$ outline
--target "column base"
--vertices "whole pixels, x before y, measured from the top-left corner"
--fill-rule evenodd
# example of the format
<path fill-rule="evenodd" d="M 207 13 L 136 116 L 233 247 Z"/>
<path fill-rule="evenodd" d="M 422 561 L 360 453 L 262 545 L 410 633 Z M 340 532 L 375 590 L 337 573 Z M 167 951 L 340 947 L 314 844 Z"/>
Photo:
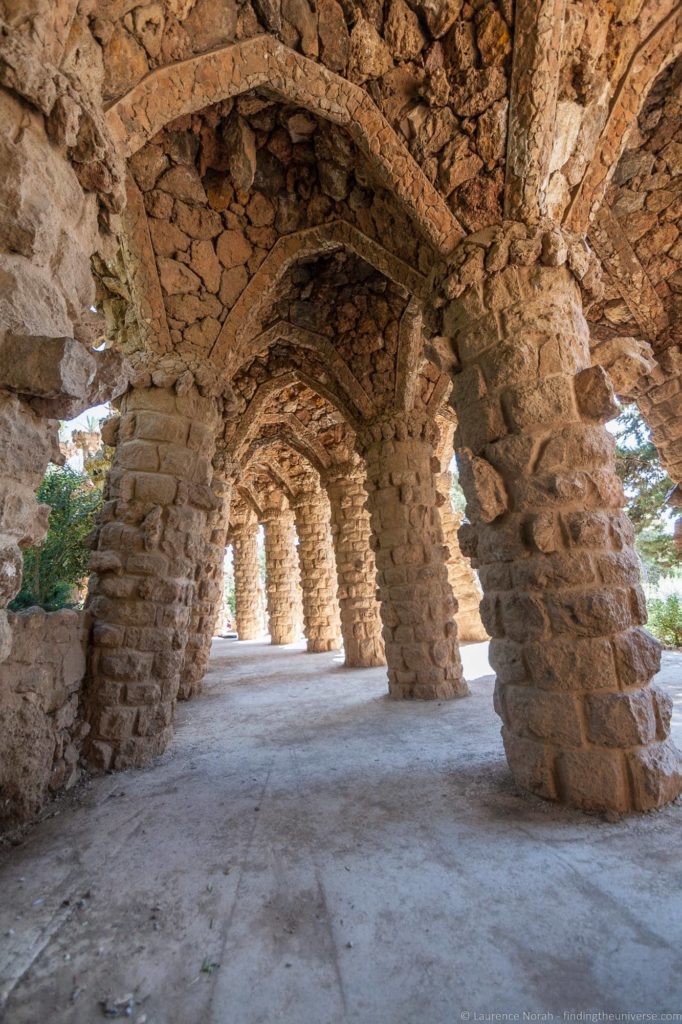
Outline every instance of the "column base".
<path fill-rule="evenodd" d="M 444 680 L 440 682 L 425 682 L 417 680 L 406 681 L 399 681 L 389 680 L 389 697 L 394 700 L 431 701 L 441 701 L 457 699 L 468 696 L 470 692 L 468 685 L 464 679 L 458 680 Z"/>
<path fill-rule="evenodd" d="M 316 640 L 308 640 L 307 643 L 306 653 L 328 653 L 340 650 L 340 644 L 335 640 L 314 639 Z"/>

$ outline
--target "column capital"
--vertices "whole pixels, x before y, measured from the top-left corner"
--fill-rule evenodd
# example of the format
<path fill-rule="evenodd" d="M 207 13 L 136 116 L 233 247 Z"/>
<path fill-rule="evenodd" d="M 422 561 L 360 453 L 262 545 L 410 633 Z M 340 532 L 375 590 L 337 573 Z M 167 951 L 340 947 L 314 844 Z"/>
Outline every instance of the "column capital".
<path fill-rule="evenodd" d="M 311 507 L 319 503 L 324 497 L 324 490 L 319 486 L 318 488 L 307 488 L 297 493 L 289 503 L 289 507 L 295 512 L 297 512 L 308 507 Z"/>
<path fill-rule="evenodd" d="M 520 221 L 505 220 L 502 224 L 490 226 L 467 237 L 440 266 L 434 277 L 434 288 L 437 306 L 442 306 L 465 295 L 468 290 L 479 286 L 486 280 L 510 267 L 536 267 L 557 268 L 566 267 L 580 288 L 587 303 L 600 298 L 603 291 L 601 264 L 584 236 L 565 230 L 550 222 L 528 225 Z"/>
<path fill-rule="evenodd" d="M 439 429 L 433 417 L 413 410 L 408 412 L 398 412 L 392 411 L 381 414 L 363 425 L 356 435 L 356 446 L 359 453 L 364 455 L 369 448 L 384 441 L 396 441 L 418 440 L 428 442 L 431 446 L 436 446 L 439 436 Z"/>
<path fill-rule="evenodd" d="M 353 478 L 363 477 L 365 472 L 364 461 L 361 455 L 356 453 L 350 458 L 341 462 L 337 462 L 320 472 L 321 483 L 325 488 L 334 483 L 340 480 L 345 480 Z"/>

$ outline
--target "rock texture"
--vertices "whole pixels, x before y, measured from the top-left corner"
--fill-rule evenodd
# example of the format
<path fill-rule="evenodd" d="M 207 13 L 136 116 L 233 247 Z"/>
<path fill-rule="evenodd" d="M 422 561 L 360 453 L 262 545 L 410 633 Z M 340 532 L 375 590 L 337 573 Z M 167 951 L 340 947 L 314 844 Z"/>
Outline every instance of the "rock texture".
<path fill-rule="evenodd" d="M 262 597 L 259 576 L 260 572 L 258 546 L 258 524 L 256 516 L 251 509 L 250 517 L 232 527 L 230 537 L 232 545 L 235 587 L 236 611 L 236 628 L 239 640 L 256 640 L 264 634 L 265 628 L 262 617 Z"/>
<path fill-rule="evenodd" d="M 104 428 L 115 453 L 93 557 L 89 604 L 93 619 L 85 709 L 89 765 L 104 769 L 143 764 L 170 742 L 175 701 L 198 693 L 221 600 L 222 553 L 233 538 L 240 635 L 257 632 L 254 525 L 265 523 L 270 627 L 274 642 L 288 642 L 304 623 L 310 650 L 331 649 L 338 639 L 330 539 L 335 550 L 340 624 L 348 666 L 388 662 L 391 695 L 437 699 L 464 694 L 456 637 L 481 638 L 473 563 L 483 585 L 482 620 L 492 639 L 506 747 L 515 778 L 533 792 L 589 809 L 647 809 L 674 798 L 682 782 L 667 732 L 668 708 L 647 685 L 657 657 L 643 626 L 644 608 L 604 419 L 617 411 L 617 395 L 639 403 L 678 491 L 682 480 L 680 317 L 680 104 L 682 11 L 670 0 L 624 3 L 395 0 L 351 4 L 330 0 L 179 0 L 141 5 L 0 3 L 0 446 L 0 659 L 12 653 L 12 630 L 4 608 L 21 586 L 21 547 L 41 542 L 47 523 L 34 495 L 48 462 L 60 459 L 56 421 L 113 398 L 121 413 Z M 459 554 L 446 492 L 454 408 L 460 474 L 468 498 Z"/>
<path fill-rule="evenodd" d="M 673 799 L 682 784 L 676 751 L 669 739 L 670 704 L 649 683 L 659 664 L 659 644 L 641 628 L 646 616 L 632 529 L 621 511 L 624 493 L 614 471 L 614 441 L 601 424 L 612 412 L 585 402 L 582 382 L 589 360 L 589 337 L 577 281 L 567 265 L 557 266 L 517 261 L 486 276 L 484 290 L 470 285 L 445 309 L 444 318 L 462 366 L 455 378 L 454 400 L 459 419 L 458 438 L 468 467 L 475 458 L 489 466 L 509 498 L 500 502 L 500 485 L 482 495 L 473 471 L 462 474 L 471 526 L 461 529 L 464 550 L 474 556 L 484 590 L 481 617 L 492 638 L 490 659 L 497 672 L 496 708 L 503 721 L 503 737 L 509 763 L 519 784 L 533 792 L 590 810 L 649 810 Z"/>
<path fill-rule="evenodd" d="M 314 491 L 303 491 L 298 495 L 293 509 L 298 540 L 298 550 L 304 629 L 309 653 L 337 650 L 341 645 L 340 617 L 336 594 L 336 571 L 330 523 L 329 502 L 323 490 L 319 489 Z"/>
<path fill-rule="evenodd" d="M 331 527 L 334 546 L 338 585 L 337 590 L 346 667 L 372 667 L 386 664 L 379 605 L 376 594 L 376 568 L 374 554 L 370 545 L 371 530 L 364 485 L 364 468 L 359 458 L 329 469 L 325 478 L 330 505 Z"/>
<path fill-rule="evenodd" d="M 83 614 L 68 609 L 47 614 L 40 609 L 31 609 L 18 615 L 10 613 L 9 622 L 12 632 L 11 648 L 0 668 L 0 743 L 3 749 L 0 764 L 0 827 L 36 816 L 47 798 L 73 786 L 80 776 L 79 760 L 82 743 L 89 726 L 83 721 L 80 707 L 86 664 L 87 622 Z"/>

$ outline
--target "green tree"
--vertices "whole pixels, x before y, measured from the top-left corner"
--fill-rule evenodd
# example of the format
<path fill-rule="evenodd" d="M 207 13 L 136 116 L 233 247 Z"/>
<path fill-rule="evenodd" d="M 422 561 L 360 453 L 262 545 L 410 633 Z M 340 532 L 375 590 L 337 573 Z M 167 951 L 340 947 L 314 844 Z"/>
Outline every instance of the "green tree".
<path fill-rule="evenodd" d="M 624 408 L 616 422 L 616 470 L 623 484 L 626 497 L 626 509 L 635 529 L 636 537 L 636 546 L 649 571 L 655 577 L 679 562 L 673 538 L 669 531 L 670 511 L 666 503 L 666 495 L 673 486 L 673 482 L 661 465 L 657 450 L 651 439 L 647 428 L 635 405 Z"/>
<path fill-rule="evenodd" d="M 22 588 L 10 605 L 14 611 L 36 605 L 50 611 L 72 606 L 77 603 L 76 593 L 87 575 L 87 568 L 90 552 L 84 541 L 94 526 L 96 517 L 102 505 L 102 492 L 93 486 L 87 475 L 66 467 L 50 466 L 37 492 L 38 501 L 50 506 L 47 537 L 41 547 L 25 549 Z"/>

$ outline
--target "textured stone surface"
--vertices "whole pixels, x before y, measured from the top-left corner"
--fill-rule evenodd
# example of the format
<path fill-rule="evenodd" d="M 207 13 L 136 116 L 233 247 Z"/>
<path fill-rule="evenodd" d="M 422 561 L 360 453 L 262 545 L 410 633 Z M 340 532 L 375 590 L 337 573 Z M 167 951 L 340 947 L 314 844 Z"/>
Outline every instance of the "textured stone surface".
<path fill-rule="evenodd" d="M 209 516 L 221 503 L 211 487 L 218 420 L 215 401 L 201 398 L 193 388 L 182 396 L 169 388 L 133 388 L 121 400 L 117 442 L 95 545 L 95 573 L 90 582 L 88 606 L 93 622 L 87 701 L 91 732 L 88 738 L 90 758 L 101 768 L 139 765 L 165 748 L 172 733 L 172 714 L 181 686 L 185 649 L 192 630 L 192 611 L 197 569 L 205 555 L 204 543 L 210 529 Z M 102 553 L 115 556 L 102 563 Z"/>
<path fill-rule="evenodd" d="M 280 504 L 263 510 L 265 542 L 267 609 L 269 633 L 272 644 L 283 645 L 292 643 L 299 638 L 302 618 L 299 568 L 296 547 L 296 538 L 293 511 Z"/>
<path fill-rule="evenodd" d="M 11 648 L 0 667 L 0 743 L 3 752 L 0 761 L 0 828 L 28 820 L 37 814 L 47 797 L 72 787 L 80 776 L 79 759 L 82 741 L 89 730 L 81 715 L 81 695 L 86 663 L 87 623 L 83 613 L 67 610 L 47 614 L 40 609 L 32 609 L 17 615 L 10 613 L 12 636 Z"/>
<path fill-rule="evenodd" d="M 381 628 L 380 610 L 376 595 L 376 569 L 374 555 L 370 546 L 371 529 L 369 515 L 365 507 L 364 468 L 357 459 L 327 471 L 326 486 L 330 504 L 331 525 L 338 582 L 338 595 L 345 660 L 347 667 L 371 667 L 385 664 L 385 654 Z"/>
<path fill-rule="evenodd" d="M 395 419 L 381 420 L 369 427 L 362 439 L 367 469 L 366 486 L 377 569 L 377 582 L 389 679 L 389 691 L 393 697 L 409 699 L 444 699 L 466 695 L 468 691 L 462 676 L 454 614 L 456 608 L 447 573 L 447 550 L 444 545 L 433 468 L 437 431 L 433 422 Z"/>
<path fill-rule="evenodd" d="M 232 543 L 236 607 L 236 629 L 239 640 L 254 640 L 262 636 L 266 630 L 262 614 L 263 596 L 261 591 L 258 543 L 258 521 L 252 509 L 250 515 L 245 521 L 236 524 L 231 528 L 230 537 Z"/>
<path fill-rule="evenodd" d="M 455 407 L 459 417 L 458 440 L 497 470 L 509 497 L 509 506 L 493 519 L 486 515 L 474 473 L 462 475 L 473 530 L 470 540 L 483 587 L 482 620 L 492 637 L 490 658 L 497 673 L 496 702 L 509 763 L 519 784 L 547 798 L 561 800 L 589 810 L 645 810 L 669 801 L 682 785 L 664 716 L 656 715 L 649 683 L 659 664 L 658 644 L 640 628 L 646 616 L 631 528 L 622 515 L 623 492 L 614 470 L 614 441 L 599 424 L 612 393 L 602 367 L 589 367 L 588 333 L 576 281 L 568 269 L 537 265 L 508 267 L 486 282 L 487 304 L 477 306 L 474 318 L 465 313 L 472 296 L 466 287 L 445 315 L 444 321 L 457 327 L 451 336 L 463 363 L 459 381 L 455 378 Z M 488 320 L 491 305 L 499 315 Z M 500 352 L 510 357 L 501 367 Z"/>
<path fill-rule="evenodd" d="M 653 660 L 642 633 L 643 603 L 609 440 L 601 425 L 616 409 L 614 393 L 638 401 L 674 483 L 682 481 L 680 318 L 680 9 L 669 0 L 635 3 L 392 0 L 351 5 L 331 0 L 170 0 L 165 4 L 4 4 L 0 37 L 0 210 L 0 397 L 2 594 L 8 600 L 19 586 L 19 547 L 42 540 L 47 518 L 33 495 L 50 458 L 59 459 L 55 420 L 116 396 L 122 414 L 106 428 L 116 450 L 93 562 L 90 757 L 101 768 L 141 764 L 168 744 L 175 700 L 198 692 L 221 599 L 222 551 L 247 521 L 267 521 L 272 637 L 297 636 L 302 614 L 291 513 L 296 511 L 307 640 L 312 650 L 337 642 L 328 528 L 334 539 L 342 631 L 348 664 L 380 664 L 384 653 L 377 626 L 376 569 L 393 695 L 445 697 L 462 692 L 455 625 L 491 633 L 507 752 L 515 777 L 533 791 L 588 807 L 645 808 L 673 798 L 678 774 L 661 707 L 647 695 Z M 435 424 L 442 420 L 451 385 L 468 511 L 457 544 Z M 252 536 L 242 579 L 242 633 L 256 628 Z M 376 567 L 357 484 L 366 475 Z M 0 655 L 11 650 L 11 631 L 0 608 Z M 468 558 L 479 571 L 485 595 L 478 624 L 476 582 Z"/>
<path fill-rule="evenodd" d="M 304 491 L 298 495 L 293 507 L 298 541 L 298 553 L 304 626 L 308 652 L 318 652 L 336 650 L 341 646 L 340 616 L 336 593 L 336 570 L 330 522 L 329 502 L 323 490 Z"/>

